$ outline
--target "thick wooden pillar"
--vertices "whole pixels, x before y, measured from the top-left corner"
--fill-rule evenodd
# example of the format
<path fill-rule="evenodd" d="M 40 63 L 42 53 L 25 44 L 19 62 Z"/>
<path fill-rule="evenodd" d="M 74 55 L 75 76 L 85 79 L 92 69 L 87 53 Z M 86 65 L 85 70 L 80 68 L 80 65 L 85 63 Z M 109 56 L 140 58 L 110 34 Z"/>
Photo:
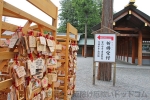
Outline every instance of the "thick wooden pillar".
<path fill-rule="evenodd" d="M 135 55 L 136 60 L 138 57 L 138 38 L 135 39 L 136 43 L 135 41 L 136 48 Z"/>
<path fill-rule="evenodd" d="M 117 52 L 117 59 L 119 59 L 119 44 L 117 42 L 117 49 L 118 47 Z"/>
<path fill-rule="evenodd" d="M 0 38 L 1 38 L 2 16 L 3 15 L 3 0 L 0 0 Z M 0 41 L 1 42 L 1 41 Z M 1 43 L 0 43 L 1 44 Z"/>
<path fill-rule="evenodd" d="M 123 50 L 123 61 L 125 61 L 125 57 L 126 47 L 126 42 L 124 40 L 124 42 L 123 46 L 124 44 L 123 48 L 124 52 Z"/>
<path fill-rule="evenodd" d="M 142 63 L 142 33 L 143 32 L 139 31 L 138 44 L 138 65 L 140 65 L 141 67 Z"/>
<path fill-rule="evenodd" d="M 101 28 L 102 28 L 104 29 L 100 31 L 103 33 L 103 32 L 106 33 L 111 33 L 112 31 L 108 29 L 113 29 L 113 0 L 104 0 L 103 3 L 102 15 L 101 19 L 102 17 Z M 97 78 L 98 80 L 109 81 L 111 80 L 111 74 L 112 74 L 111 72 L 112 68 L 111 70 L 112 66 L 111 68 L 111 63 L 99 63 L 98 71 L 97 76 Z M 106 27 L 108 28 L 105 28 Z"/>
<path fill-rule="evenodd" d="M 120 46 L 120 60 L 122 60 L 122 43 Z"/>
<path fill-rule="evenodd" d="M 123 42 L 121 45 L 121 59 L 123 62 Z"/>
<path fill-rule="evenodd" d="M 132 38 L 132 63 L 135 63 L 135 49 L 136 51 L 135 46 L 135 38 Z"/>
<path fill-rule="evenodd" d="M 127 38 L 127 47 L 126 45 L 127 49 L 125 50 L 127 50 L 126 54 L 127 58 L 127 62 L 128 62 L 129 50 L 129 43 Z"/>
<path fill-rule="evenodd" d="M 82 46 L 82 55 L 84 58 L 84 46 Z"/>

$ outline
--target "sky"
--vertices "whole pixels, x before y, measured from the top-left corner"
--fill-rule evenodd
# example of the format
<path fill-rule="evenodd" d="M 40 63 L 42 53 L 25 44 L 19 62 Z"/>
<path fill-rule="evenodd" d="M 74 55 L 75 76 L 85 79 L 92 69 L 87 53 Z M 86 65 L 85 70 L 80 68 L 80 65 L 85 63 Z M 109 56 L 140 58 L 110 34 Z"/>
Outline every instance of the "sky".
<path fill-rule="evenodd" d="M 25 0 L 3 0 L 5 1 L 18 8 L 19 8 L 24 11 L 29 13 L 30 14 L 31 14 L 36 17 L 42 20 L 47 23 L 50 23 L 51 25 L 51 21 L 52 21 L 50 17 L 35 7 L 29 3 Z M 150 0 L 136 0 L 135 6 L 136 4 L 137 6 L 137 8 L 145 13 L 150 16 L 150 8 L 149 3 L 150 5 Z M 130 0 L 114 0 L 114 11 L 117 12 L 121 10 L 128 4 Z M 7 17 L 6 19 L 6 23 L 7 22 L 20 26 L 23 26 L 26 22 L 27 21 L 19 19 L 13 18 L 11 18 Z M 60 0 L 51 0 L 58 8 L 59 10 L 61 7 L 59 3 Z M 59 24 L 56 26 L 59 27 Z M 60 23 L 59 19 L 58 22 L 59 23 Z M 59 12 L 60 14 L 60 11 Z"/>

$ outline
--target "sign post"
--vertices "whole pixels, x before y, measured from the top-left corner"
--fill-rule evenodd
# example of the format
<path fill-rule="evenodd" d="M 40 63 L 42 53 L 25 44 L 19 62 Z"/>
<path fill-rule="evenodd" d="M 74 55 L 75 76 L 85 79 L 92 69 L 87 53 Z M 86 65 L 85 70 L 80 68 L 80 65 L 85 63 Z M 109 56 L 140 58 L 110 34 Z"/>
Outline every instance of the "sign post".
<path fill-rule="evenodd" d="M 95 47 L 94 45 L 94 57 L 93 66 L 93 70 L 95 70 L 95 62 L 103 62 L 112 63 L 116 63 L 116 34 L 111 34 L 113 33 L 108 34 L 104 33 L 106 34 L 95 34 L 94 43 Z M 95 84 L 94 80 L 95 81 L 94 77 L 95 79 L 95 71 L 93 71 L 93 85 Z M 116 75 L 115 72 L 116 74 L 116 67 L 115 69 L 116 65 L 115 67 L 116 64 L 114 64 L 114 71 L 115 73 L 112 75 Z M 115 76 L 113 76 L 113 86 L 115 86 Z"/>

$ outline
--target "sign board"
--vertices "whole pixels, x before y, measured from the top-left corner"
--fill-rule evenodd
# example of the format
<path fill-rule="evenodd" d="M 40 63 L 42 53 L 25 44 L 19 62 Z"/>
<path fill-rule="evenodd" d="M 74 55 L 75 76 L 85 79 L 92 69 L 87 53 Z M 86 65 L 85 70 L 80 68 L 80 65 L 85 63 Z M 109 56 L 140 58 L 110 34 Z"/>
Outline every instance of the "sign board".
<path fill-rule="evenodd" d="M 116 34 L 95 34 L 95 54 L 94 61 L 97 62 L 115 62 L 116 56 Z"/>

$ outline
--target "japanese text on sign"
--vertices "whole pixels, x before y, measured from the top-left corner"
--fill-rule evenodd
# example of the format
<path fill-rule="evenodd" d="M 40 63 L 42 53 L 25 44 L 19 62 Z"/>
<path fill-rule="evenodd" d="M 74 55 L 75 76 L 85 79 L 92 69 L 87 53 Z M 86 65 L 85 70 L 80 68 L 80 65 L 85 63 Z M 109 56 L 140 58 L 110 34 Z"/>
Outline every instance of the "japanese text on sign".
<path fill-rule="evenodd" d="M 116 47 L 116 35 L 114 34 L 95 34 L 95 61 L 100 62 L 115 62 Z"/>

